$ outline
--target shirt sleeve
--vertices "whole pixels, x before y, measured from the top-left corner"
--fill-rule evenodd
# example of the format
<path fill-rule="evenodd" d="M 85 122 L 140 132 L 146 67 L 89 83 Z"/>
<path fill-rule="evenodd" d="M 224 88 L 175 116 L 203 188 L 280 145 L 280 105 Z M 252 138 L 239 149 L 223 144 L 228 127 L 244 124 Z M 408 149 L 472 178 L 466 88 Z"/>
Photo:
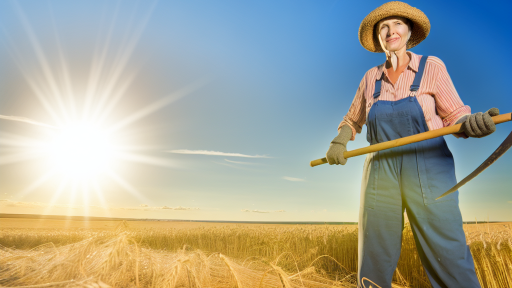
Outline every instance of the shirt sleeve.
<path fill-rule="evenodd" d="M 438 114 L 441 118 L 443 122 L 443 126 L 445 127 L 454 125 L 459 119 L 465 115 L 471 114 L 471 110 L 469 106 L 465 105 L 460 98 L 456 90 L 448 73 L 445 65 L 439 58 L 435 58 L 437 76 L 436 83 L 436 91 L 435 95 L 436 109 Z"/>
<path fill-rule="evenodd" d="M 356 93 L 348 112 L 343 118 L 341 122 L 338 127 L 338 133 L 343 125 L 349 125 L 352 130 L 352 136 L 350 140 L 354 140 L 356 133 L 361 133 L 362 126 L 365 124 L 366 118 L 366 105 L 364 96 L 364 92 L 366 85 L 366 74 L 362 79 Z"/>

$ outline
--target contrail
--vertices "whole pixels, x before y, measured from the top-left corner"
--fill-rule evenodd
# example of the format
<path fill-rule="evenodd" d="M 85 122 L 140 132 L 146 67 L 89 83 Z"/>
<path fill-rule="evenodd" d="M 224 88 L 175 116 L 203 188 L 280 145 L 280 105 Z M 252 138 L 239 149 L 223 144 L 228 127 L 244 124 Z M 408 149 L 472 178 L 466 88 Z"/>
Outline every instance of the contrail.
<path fill-rule="evenodd" d="M 54 129 L 59 129 L 59 128 L 54 126 L 39 122 L 36 121 L 28 118 L 15 116 L 10 116 L 0 115 L 0 119 L 15 121 L 27 123 L 35 125 L 49 128 Z"/>
<path fill-rule="evenodd" d="M 238 157 L 253 158 L 272 158 L 267 156 L 261 155 L 248 155 L 237 153 L 229 153 L 216 151 L 198 150 L 192 150 L 182 149 L 180 150 L 170 150 L 165 152 L 167 152 L 181 154 L 190 154 L 203 155 L 224 156 Z"/>

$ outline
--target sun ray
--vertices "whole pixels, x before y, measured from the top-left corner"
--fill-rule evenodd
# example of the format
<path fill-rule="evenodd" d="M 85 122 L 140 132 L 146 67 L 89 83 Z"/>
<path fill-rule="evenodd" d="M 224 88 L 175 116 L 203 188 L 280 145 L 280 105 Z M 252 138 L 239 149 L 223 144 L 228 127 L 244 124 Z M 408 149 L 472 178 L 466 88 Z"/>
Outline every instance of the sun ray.
<path fill-rule="evenodd" d="M 117 92 L 111 95 L 110 99 L 106 105 L 105 103 L 106 106 L 101 114 L 97 116 L 98 122 L 98 123 L 102 123 L 108 115 L 115 107 L 122 98 L 128 89 L 130 85 L 133 81 L 136 75 L 136 72 L 132 72 L 120 86 Z"/>
<path fill-rule="evenodd" d="M 61 64 L 61 71 L 55 71 L 55 80 L 57 87 L 62 86 L 59 90 L 59 94 L 54 95 L 61 104 L 63 116 L 67 119 L 64 120 L 67 122 L 72 120 L 72 115 L 74 115 L 74 106 L 73 104 L 71 95 L 73 95 L 72 89 L 70 83 L 67 82 L 65 78 L 66 76 L 66 69 L 65 64 L 63 60 L 63 52 L 61 46 L 59 37 L 57 33 L 54 14 L 51 8 L 51 3 L 48 3 L 48 12 L 50 15 L 50 21 L 52 25 L 54 40 L 55 38 L 56 51 Z M 57 85 L 57 84 L 62 83 L 61 85 Z M 64 81 L 61 79 L 64 78 Z"/>
<path fill-rule="evenodd" d="M 88 184 L 79 186 L 81 197 L 82 195 L 82 211 L 84 212 L 85 216 L 89 216 L 89 194 Z M 79 208 L 80 210 L 80 205 Z"/>
<path fill-rule="evenodd" d="M 57 47 L 57 53 L 59 58 L 62 74 L 64 90 L 66 91 L 65 95 L 67 95 L 66 99 L 68 100 L 68 105 L 69 105 L 68 109 L 71 110 L 72 115 L 76 115 L 77 111 L 76 104 L 73 97 L 74 93 L 73 88 L 71 84 L 71 80 L 69 71 L 68 66 L 65 60 L 66 59 L 61 43 L 60 38 L 57 32 L 57 26 L 55 21 L 55 17 L 53 15 L 52 9 L 48 9 L 52 17 L 50 17 L 52 25 L 54 38 L 55 38 L 55 42 Z"/>
<path fill-rule="evenodd" d="M 75 204 L 76 206 L 75 202 L 77 194 L 78 187 L 78 183 L 74 182 L 75 183 L 71 183 L 71 190 L 69 203 L 67 209 L 67 215 L 72 215 L 74 214 L 73 211 Z"/>
<path fill-rule="evenodd" d="M 0 145 L 4 146 L 20 148 L 35 147 L 41 145 L 41 141 L 37 141 L 30 138 L 25 137 L 18 135 L 4 132 L 0 132 Z"/>
<path fill-rule="evenodd" d="M 66 109 L 60 98 L 61 94 L 60 90 L 56 82 L 54 74 L 53 74 L 47 59 L 39 42 L 25 14 L 20 6 L 17 2 L 12 2 L 20 18 L 21 22 L 23 26 L 38 60 L 42 70 L 44 76 L 55 100 L 56 101 L 61 113 L 68 119 Z"/>
<path fill-rule="evenodd" d="M 56 203 L 58 199 L 67 186 L 67 180 L 63 180 L 65 181 L 61 181 L 56 191 L 53 195 L 51 199 L 43 213 L 43 215 L 47 215 L 51 209 Z"/>
<path fill-rule="evenodd" d="M 55 171 L 51 170 L 50 170 L 33 183 L 31 185 L 20 192 L 19 192 L 18 196 L 21 198 L 30 193 L 39 187 L 55 174 Z"/>
<path fill-rule="evenodd" d="M 86 97 L 82 116 L 82 120 L 87 120 L 91 108 L 91 104 L 96 95 L 97 88 L 101 79 L 103 78 L 102 72 L 106 63 L 106 58 L 108 54 L 109 49 L 111 40 L 111 36 L 114 30 L 115 25 L 119 8 L 120 2 L 117 2 L 111 22 L 108 29 L 105 42 L 101 51 L 98 56 L 97 54 L 99 47 L 97 46 L 95 50 L 94 57 L 89 75 L 89 79 L 85 93 L 85 97 Z"/>
<path fill-rule="evenodd" d="M 14 43 L 8 33 L 2 25 L 1 27 L 2 31 L 6 39 L 7 50 L 10 55 L 17 65 L 21 71 L 25 79 L 43 106 L 43 107 L 50 115 L 55 122 L 60 123 L 61 120 L 56 111 L 52 107 L 50 103 L 46 98 L 44 93 L 37 83 L 36 78 L 31 72 L 27 70 L 28 65 L 25 64 L 24 58 L 19 55 L 18 50 L 9 43 Z"/>
<path fill-rule="evenodd" d="M 111 214 L 107 203 L 106 202 L 102 192 L 101 186 L 95 181 L 96 180 L 92 181 L 92 186 L 97 197 L 101 204 L 101 207 L 103 207 L 105 212 L 107 215 L 107 217 L 111 217 Z"/>
<path fill-rule="evenodd" d="M 144 117 L 149 115 L 154 112 L 179 99 L 185 96 L 190 94 L 206 84 L 206 80 L 199 80 L 194 83 L 187 86 L 176 91 L 165 97 L 159 99 L 150 104 L 145 107 L 140 109 L 126 118 L 115 124 L 109 129 L 112 131 L 116 131 Z"/>
<path fill-rule="evenodd" d="M 0 165 L 14 164 L 15 163 L 22 162 L 39 158 L 40 154 L 32 152 L 23 151 L 18 153 L 13 154 L 3 155 L 0 159 Z"/>
<path fill-rule="evenodd" d="M 110 177 L 122 187 L 127 191 L 129 192 L 139 200 L 145 203 L 149 201 L 150 200 L 145 197 L 135 188 L 121 177 L 120 177 L 115 171 L 111 170 L 107 172 Z"/>
<path fill-rule="evenodd" d="M 144 164 L 149 164 L 149 165 L 165 167 L 170 168 L 175 168 L 179 167 L 177 165 L 163 159 L 159 157 L 153 157 L 139 154 L 131 153 L 120 152 L 119 154 L 118 152 L 118 158 L 126 161 Z"/>
<path fill-rule="evenodd" d="M 97 116 L 103 108 L 103 104 L 106 99 L 105 95 L 110 95 L 120 80 L 121 76 L 124 71 L 129 59 L 130 59 L 134 49 L 136 46 L 149 20 L 156 5 L 156 0 L 148 10 L 146 14 L 138 27 L 136 28 L 134 33 L 130 34 L 131 37 L 128 37 L 128 43 L 121 46 L 125 48 L 121 52 L 119 58 L 114 60 L 113 68 L 113 72 L 110 73 L 107 84 L 104 90 L 105 91 L 99 105 L 97 105 L 96 110 L 93 116 Z"/>

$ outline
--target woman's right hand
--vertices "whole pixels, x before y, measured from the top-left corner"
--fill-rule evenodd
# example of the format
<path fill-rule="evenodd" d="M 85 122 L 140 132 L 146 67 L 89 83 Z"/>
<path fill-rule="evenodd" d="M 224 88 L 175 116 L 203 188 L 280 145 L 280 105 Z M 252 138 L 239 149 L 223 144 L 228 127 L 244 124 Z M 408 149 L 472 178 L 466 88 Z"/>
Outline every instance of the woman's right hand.
<path fill-rule="evenodd" d="M 346 145 L 352 136 L 352 130 L 347 124 L 341 127 L 339 134 L 332 140 L 332 141 L 326 155 L 327 160 L 330 165 L 337 164 L 345 165 L 348 160 L 344 158 L 343 154 L 346 150 Z"/>
<path fill-rule="evenodd" d="M 327 160 L 330 165 L 337 164 L 335 165 L 342 164 L 340 165 L 345 165 L 347 161 L 348 160 L 344 158 L 343 154 L 346 150 L 346 146 L 341 144 L 333 143 L 331 143 L 326 155 Z"/>

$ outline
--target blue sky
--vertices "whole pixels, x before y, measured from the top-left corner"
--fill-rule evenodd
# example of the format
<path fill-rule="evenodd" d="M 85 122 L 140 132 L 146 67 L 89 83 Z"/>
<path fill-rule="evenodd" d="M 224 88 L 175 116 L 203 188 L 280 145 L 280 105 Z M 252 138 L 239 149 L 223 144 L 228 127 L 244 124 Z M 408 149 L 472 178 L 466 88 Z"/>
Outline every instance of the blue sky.
<path fill-rule="evenodd" d="M 0 119 L 0 197 L 0 213 L 40 213 L 176 219 L 290 221 L 357 221 L 363 157 L 350 158 L 346 166 L 309 167 L 309 161 L 323 157 L 340 121 L 348 110 L 360 80 L 368 69 L 384 62 L 384 55 L 366 51 L 359 43 L 357 33 L 362 19 L 384 1 L 27 1 L 1 1 L 0 9 L 0 114 L 11 118 Z M 431 29 L 429 37 L 411 51 L 418 54 L 436 56 L 443 60 L 462 100 L 476 112 L 498 107 L 503 113 L 512 111 L 512 103 L 509 92 L 512 34 L 507 28 L 512 6 L 511 1 L 408 1 L 410 5 L 421 9 L 430 19 Z M 48 138 L 48 129 L 32 122 L 61 127 L 72 119 L 85 118 L 95 121 L 100 113 L 105 116 L 100 123 L 102 127 L 121 127 L 114 132 L 117 143 L 130 148 L 130 155 L 116 162 L 114 169 L 121 182 L 103 174 L 98 176 L 96 190 L 85 184 L 74 184 L 58 173 L 41 180 L 48 170 L 45 157 L 33 152 L 34 143 L 44 143 Z M 460 205 L 464 220 L 512 220 L 510 151 L 483 173 L 460 190 Z M 497 132 L 483 139 L 457 139 L 451 136 L 445 137 L 455 157 L 457 178 L 462 180 L 493 152 L 512 129 L 512 122 L 498 125 Z M 365 129 L 348 146 L 349 150 L 366 146 Z M 175 150 L 216 151 L 222 155 L 180 154 Z M 29 118 L 30 123 L 12 117 Z"/>

